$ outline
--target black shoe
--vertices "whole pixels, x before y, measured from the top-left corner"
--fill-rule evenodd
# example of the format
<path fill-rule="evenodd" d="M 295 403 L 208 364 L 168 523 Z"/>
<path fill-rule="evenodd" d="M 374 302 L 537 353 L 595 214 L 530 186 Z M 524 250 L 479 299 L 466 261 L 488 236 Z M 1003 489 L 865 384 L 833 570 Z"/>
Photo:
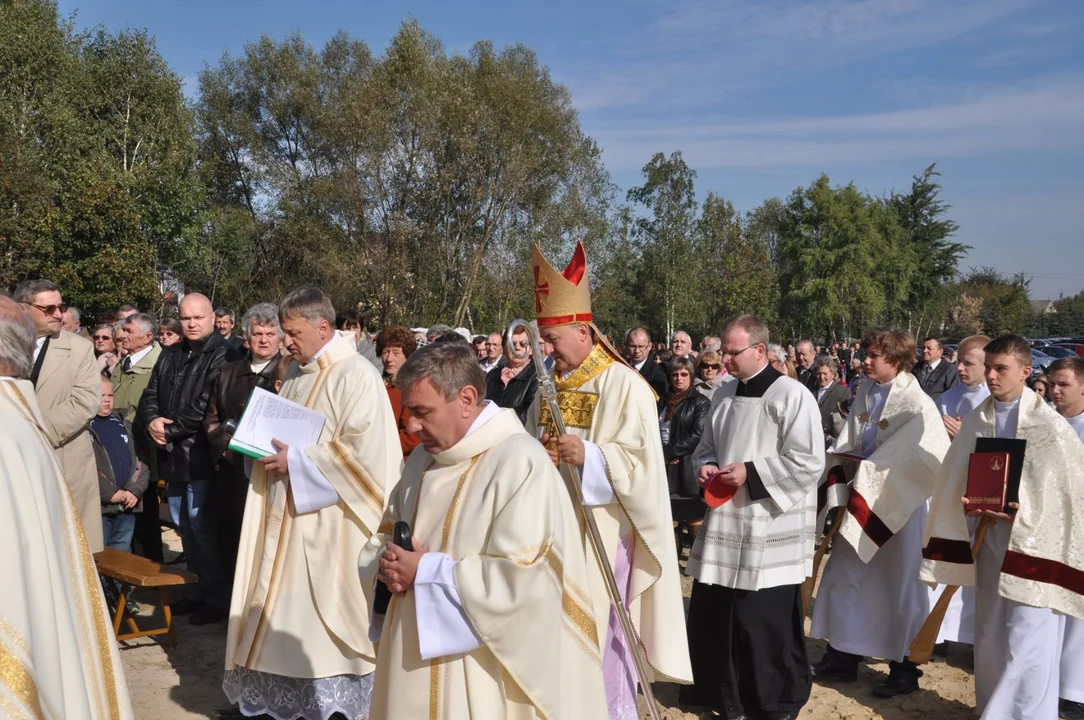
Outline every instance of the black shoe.
<path fill-rule="evenodd" d="M 887 679 L 873 688 L 873 693 L 880 697 L 894 697 L 908 695 L 919 689 L 918 679 L 924 674 L 916 665 L 908 661 L 900 663 L 890 663 L 891 670 Z"/>
<path fill-rule="evenodd" d="M 821 681 L 847 682 L 856 680 L 858 672 L 858 659 L 851 655 L 839 652 L 829 647 L 820 661 L 811 667 L 814 679 Z"/>
<path fill-rule="evenodd" d="M 934 645 L 932 653 L 932 656 L 941 659 L 947 658 L 949 654 L 949 643 L 946 641 Z"/>
<path fill-rule="evenodd" d="M 197 626 L 224 622 L 228 617 L 228 612 L 205 604 L 193 612 L 189 620 L 190 624 Z"/>
<path fill-rule="evenodd" d="M 759 720 L 796 720 L 798 714 L 791 712 L 768 712 L 766 713 L 762 713 L 757 716 Z"/>
<path fill-rule="evenodd" d="M 170 605 L 171 615 L 176 616 L 191 614 L 203 606 L 202 602 L 192 600 L 188 598 L 182 598 L 182 599 Z"/>
<path fill-rule="evenodd" d="M 1063 699 L 1059 699 L 1058 717 L 1063 720 L 1084 720 L 1084 703 Z"/>

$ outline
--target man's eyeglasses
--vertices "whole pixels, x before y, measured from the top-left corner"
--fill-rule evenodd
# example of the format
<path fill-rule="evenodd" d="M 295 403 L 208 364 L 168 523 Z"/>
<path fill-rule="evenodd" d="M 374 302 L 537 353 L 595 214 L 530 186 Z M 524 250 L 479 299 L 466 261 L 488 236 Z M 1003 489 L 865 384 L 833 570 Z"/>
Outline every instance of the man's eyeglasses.
<path fill-rule="evenodd" d="M 752 345 L 748 346 L 740 350 L 735 351 L 731 350 L 723 349 L 719 351 L 721 356 L 725 358 L 728 357 L 733 358 L 743 353 L 749 349 L 756 347 L 760 344 L 759 343 Z"/>
<path fill-rule="evenodd" d="M 51 316 L 58 312 L 62 314 L 67 311 L 67 305 L 62 303 L 61 304 L 47 305 L 39 305 L 35 303 L 27 303 L 34 307 L 46 315 Z"/>

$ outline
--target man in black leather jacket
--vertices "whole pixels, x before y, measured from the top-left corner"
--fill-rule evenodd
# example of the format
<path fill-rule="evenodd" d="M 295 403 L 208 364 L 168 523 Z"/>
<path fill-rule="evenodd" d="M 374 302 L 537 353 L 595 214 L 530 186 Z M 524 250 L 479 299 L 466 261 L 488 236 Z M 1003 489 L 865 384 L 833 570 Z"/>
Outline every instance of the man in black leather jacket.
<path fill-rule="evenodd" d="M 213 504 L 209 505 L 213 472 L 208 439 L 203 427 L 203 420 L 210 395 L 222 364 L 241 358 L 239 354 L 214 327 L 214 312 L 210 301 L 202 294 L 189 294 L 180 302 L 180 319 L 184 340 L 165 349 L 152 371 L 149 383 L 140 400 L 137 417 L 158 450 L 159 476 L 167 482 L 166 494 L 171 516 L 178 529 L 189 570 L 198 575 L 198 583 L 188 585 L 186 598 L 173 606 L 173 614 L 192 613 L 191 622 L 198 625 L 224 621 L 228 615 L 229 599 L 218 546 Z"/>

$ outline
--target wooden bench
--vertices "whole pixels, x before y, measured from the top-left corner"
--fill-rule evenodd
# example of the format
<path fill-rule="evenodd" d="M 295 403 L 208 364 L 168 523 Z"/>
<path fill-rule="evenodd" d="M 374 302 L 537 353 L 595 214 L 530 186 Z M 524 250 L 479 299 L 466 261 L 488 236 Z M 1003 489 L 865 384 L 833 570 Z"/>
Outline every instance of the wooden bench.
<path fill-rule="evenodd" d="M 167 587 L 196 582 L 197 576 L 189 572 L 173 569 L 130 553 L 112 548 L 107 548 L 93 555 L 100 574 L 116 580 L 122 585 L 113 619 L 113 628 L 118 641 L 164 634 L 168 634 L 171 647 L 176 647 L 176 638 L 167 593 Z M 129 614 L 127 604 L 128 598 L 136 589 L 157 588 L 165 622 L 165 627 L 142 629 L 137 625 L 134 615 Z M 130 632 L 121 634 L 121 626 L 126 621 Z"/>

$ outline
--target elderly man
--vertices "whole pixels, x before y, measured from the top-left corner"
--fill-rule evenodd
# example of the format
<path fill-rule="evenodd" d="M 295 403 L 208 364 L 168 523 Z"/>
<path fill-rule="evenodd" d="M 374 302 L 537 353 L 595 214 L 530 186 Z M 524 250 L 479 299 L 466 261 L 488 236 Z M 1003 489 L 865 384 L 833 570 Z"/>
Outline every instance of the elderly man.
<path fill-rule="evenodd" d="M 824 438 L 816 402 L 801 385 L 769 365 L 766 353 L 769 336 L 766 324 L 754 315 L 740 315 L 730 319 L 722 330 L 722 357 L 729 373 L 739 380 L 722 386 L 713 397 L 710 424 L 693 456 L 699 461 L 698 480 L 709 492 L 733 494 L 730 500 L 708 511 L 703 530 L 694 541 L 687 571 L 694 579 L 687 626 L 695 683 L 681 693 L 686 704 L 711 706 L 729 718 L 749 717 L 776 720 L 796 718 L 812 689 L 804 638 L 801 585 L 811 572 L 814 547 L 817 488 L 824 465 Z"/>
<path fill-rule="evenodd" d="M 694 353 L 691 337 L 688 333 L 682 330 L 678 330 L 671 335 L 670 342 L 670 349 L 674 357 L 680 357 L 684 358 L 695 359 L 697 353 Z"/>
<path fill-rule="evenodd" d="M 483 400 L 485 379 L 469 346 L 462 343 L 437 343 L 415 352 L 396 375 L 404 404 L 411 411 L 410 428 L 421 437 L 423 448 L 414 451 L 392 496 L 377 535 L 373 536 L 358 560 L 368 585 L 377 575 L 396 596 L 394 610 L 373 620 L 381 643 L 370 720 L 434 717 L 461 718 L 605 718 L 606 710 L 597 636 L 575 511 L 561 479 L 543 448 L 526 432 L 512 411 Z M 411 523 L 413 551 L 390 544 L 392 528 L 397 520 Z"/>
<path fill-rule="evenodd" d="M 149 315 L 135 312 L 119 322 L 122 328 L 122 344 L 127 353 L 124 359 L 114 365 L 111 374 L 114 390 L 115 407 L 133 424 L 135 446 L 139 455 L 151 467 L 152 485 L 143 496 L 143 511 L 136 514 L 134 539 L 145 557 L 158 562 L 163 560 L 159 501 L 156 485 L 159 478 L 157 463 L 157 454 L 144 428 L 137 424 L 137 411 L 140 400 L 150 380 L 151 373 L 163 350 L 154 340 L 154 333 L 158 323 Z"/>
<path fill-rule="evenodd" d="M 244 339 L 234 335 L 233 332 L 235 325 L 235 313 L 231 308 L 225 307 L 220 307 L 215 309 L 215 319 L 214 324 L 216 329 L 236 351 L 241 351 L 243 348 Z"/>
<path fill-rule="evenodd" d="M 705 336 L 700 345 L 701 351 L 709 351 L 709 350 L 718 352 L 721 347 L 721 338 L 714 336 Z"/>
<path fill-rule="evenodd" d="M 37 340 L 34 352 L 34 363 L 30 376 L 45 423 L 44 427 L 53 445 L 83 525 L 88 544 L 93 553 L 104 548 L 97 477 L 88 423 L 97 413 L 101 400 L 101 380 L 91 343 L 62 329 L 62 314 L 66 308 L 57 285 L 45 280 L 23 282 L 16 290 L 14 299 L 24 307 L 37 329 Z"/>
<path fill-rule="evenodd" d="M 540 432 L 554 459 L 582 469 L 583 502 L 596 519 L 605 547 L 601 549 L 625 595 L 624 599 L 648 662 L 662 676 L 687 683 L 691 678 L 675 542 L 657 406 L 649 385 L 625 363 L 593 325 L 584 247 L 578 244 L 573 260 L 564 272 L 557 272 L 535 247 L 533 256 L 537 320 L 542 338 L 552 344 L 559 408 L 568 434 L 560 436 L 548 407 L 536 400 L 528 415 L 527 432 Z M 636 716 L 636 688 L 632 659 L 606 591 L 601 570 L 591 556 L 588 571 L 604 662 L 610 718 Z"/>
<path fill-rule="evenodd" d="M 810 340 L 801 340 L 796 347 L 796 368 L 798 375 L 798 380 L 812 392 L 816 395 L 817 389 L 817 385 L 816 375 L 813 367 L 817 356 L 816 350 L 813 344 Z"/>
<path fill-rule="evenodd" d="M 81 311 L 77 308 L 73 306 L 68 306 L 62 316 L 62 329 L 73 334 L 83 335 L 81 327 Z"/>
<path fill-rule="evenodd" d="M 250 308 L 242 318 L 241 328 L 249 347 L 246 358 L 224 364 L 220 370 L 208 404 L 204 422 L 216 475 L 216 505 L 219 540 L 226 581 L 232 586 L 249 482 L 245 457 L 227 448 L 233 433 L 224 425 L 230 421 L 239 422 L 252 391 L 255 387 L 274 393 L 276 378 L 290 359 L 280 356 L 281 336 L 277 306 L 270 303 L 260 303 Z"/>
<path fill-rule="evenodd" d="M 53 451 L 48 422 L 39 409 L 33 385 L 26 380 L 32 371 L 37 327 L 13 300 L 0 296 L 0 426 L 0 493 L 4 499 L 0 506 L 0 576 L 8 587 L 0 596 L 0 650 L 3 717 L 86 718 L 90 720 L 126 720 L 133 717 L 116 643 L 105 615 L 105 603 L 92 559 L 79 529 L 80 521 Z"/>
<path fill-rule="evenodd" d="M 497 368 L 500 363 L 504 349 L 504 339 L 501 333 L 495 332 L 488 335 L 485 344 L 486 358 L 479 363 L 484 373 L 488 373 Z"/>
<path fill-rule="evenodd" d="M 213 473 L 208 440 L 202 423 L 214 382 L 222 365 L 237 358 L 237 354 L 215 330 L 212 304 L 203 294 L 194 293 L 184 296 L 179 311 L 184 341 L 163 351 L 153 370 L 138 407 L 137 420 L 156 448 L 159 476 L 166 481 L 166 496 L 173 522 L 177 525 L 189 568 L 199 577 L 198 582 L 187 585 L 187 597 L 174 605 L 173 614 L 192 613 L 190 621 L 197 625 L 221 622 L 226 619 L 229 600 L 217 540 L 210 499 Z"/>
<path fill-rule="evenodd" d="M 329 298 L 320 289 L 307 285 L 288 294 L 279 305 L 279 320 L 292 361 L 278 394 L 325 416 L 318 443 L 304 448 L 274 441 L 278 452 L 254 463 L 238 554 L 226 650 L 224 692 L 241 714 L 324 720 L 337 711 L 350 719 L 367 717 L 375 652 L 369 636 L 369 612 L 374 586 L 361 582 L 357 570 L 358 554 L 378 528 L 388 496 L 398 477 L 402 456 L 394 418 L 380 374 L 356 349 L 353 338 L 335 332 L 336 313 Z"/>
<path fill-rule="evenodd" d="M 625 338 L 624 357 L 628 364 L 644 378 L 655 393 L 657 407 L 660 413 L 665 405 L 668 396 L 669 382 L 667 373 L 664 367 L 655 361 L 650 334 L 646 328 L 637 327 L 628 331 Z"/>
<path fill-rule="evenodd" d="M 521 326 L 514 331 L 512 346 L 504 348 L 505 365 L 497 372 L 488 373 L 486 380 L 486 399 L 492 401 L 501 407 L 514 409 L 518 418 L 523 422 L 538 390 L 537 372 L 532 359 L 527 329 Z"/>

